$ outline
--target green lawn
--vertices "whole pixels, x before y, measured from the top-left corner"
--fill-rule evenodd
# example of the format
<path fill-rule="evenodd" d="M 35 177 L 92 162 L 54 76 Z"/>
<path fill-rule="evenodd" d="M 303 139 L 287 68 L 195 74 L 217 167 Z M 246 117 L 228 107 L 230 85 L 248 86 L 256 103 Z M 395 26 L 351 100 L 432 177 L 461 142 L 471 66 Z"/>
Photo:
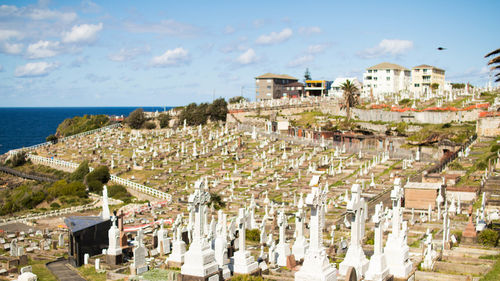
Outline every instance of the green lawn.
<path fill-rule="evenodd" d="M 493 267 L 491 271 L 490 271 L 484 276 L 479 280 L 482 281 L 489 281 L 500 280 L 500 256 L 495 256 L 492 258 L 496 259 L 496 262 Z"/>
<path fill-rule="evenodd" d="M 38 279 L 38 280 L 45 281 L 57 281 L 57 279 L 48 269 L 45 265 L 48 261 L 44 260 L 32 260 L 28 263 L 32 266 L 32 272 L 37 275 Z"/>
<path fill-rule="evenodd" d="M 85 265 L 83 266 L 77 268 L 77 269 L 80 273 L 86 280 L 99 281 L 106 281 L 106 274 L 105 272 L 101 273 L 96 272 L 94 266 L 92 265 Z"/>

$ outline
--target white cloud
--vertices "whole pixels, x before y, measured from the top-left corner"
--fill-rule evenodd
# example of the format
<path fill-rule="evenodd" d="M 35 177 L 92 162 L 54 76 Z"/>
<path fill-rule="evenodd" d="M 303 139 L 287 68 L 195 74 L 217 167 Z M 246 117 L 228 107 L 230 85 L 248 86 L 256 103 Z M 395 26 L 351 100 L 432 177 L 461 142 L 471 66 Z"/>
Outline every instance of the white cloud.
<path fill-rule="evenodd" d="M 34 20 L 59 20 L 65 22 L 71 22 L 77 19 L 77 14 L 73 12 L 62 12 L 46 9 L 30 9 L 26 15 L 30 18 Z"/>
<path fill-rule="evenodd" d="M 12 5 L 0 5 L 0 16 L 6 16 L 11 15 L 17 12 L 18 10 L 18 8 L 16 6 Z"/>
<path fill-rule="evenodd" d="M 18 66 L 15 71 L 15 76 L 18 77 L 35 77 L 44 76 L 48 75 L 51 71 L 55 69 L 59 66 L 57 63 L 43 62 L 36 62 L 32 63 L 26 63 L 28 64 L 22 66 Z"/>
<path fill-rule="evenodd" d="M 8 40 L 14 38 L 22 38 L 22 34 L 19 31 L 6 29 L 0 29 L 0 41 Z"/>
<path fill-rule="evenodd" d="M 322 31 L 320 27 L 312 26 L 314 27 L 303 27 L 299 28 L 298 32 L 303 35 L 309 35 L 318 34 Z"/>
<path fill-rule="evenodd" d="M 278 44 L 287 40 L 292 36 L 293 32 L 290 28 L 286 28 L 281 31 L 282 32 L 276 33 L 278 32 L 272 32 L 269 34 L 265 35 L 261 35 L 256 41 L 257 44 L 266 45 Z"/>
<path fill-rule="evenodd" d="M 307 55 L 300 56 L 291 61 L 286 65 L 289 67 L 294 67 L 305 66 L 305 65 L 310 63 L 314 60 L 314 56 L 309 54 L 305 54 Z"/>
<path fill-rule="evenodd" d="M 171 50 L 168 50 L 163 54 L 159 56 L 154 57 L 151 62 L 153 66 L 163 67 L 168 66 L 178 66 L 189 63 L 190 59 L 190 56 L 188 51 L 181 47 L 176 48 Z"/>
<path fill-rule="evenodd" d="M 242 54 L 236 59 L 236 62 L 242 65 L 248 65 L 257 62 L 258 58 L 255 52 L 252 48 L 250 48 Z"/>
<path fill-rule="evenodd" d="M 100 23 L 96 25 L 90 24 L 75 25 L 70 32 L 65 32 L 62 38 L 62 42 L 67 43 L 91 43 L 97 39 L 97 34 L 103 29 L 103 25 L 104 24 Z"/>
<path fill-rule="evenodd" d="M 380 57 L 389 55 L 396 56 L 401 55 L 413 48 L 413 42 L 408 40 L 392 39 L 383 39 L 376 47 L 368 48 L 357 54 L 359 57 L 368 59 Z"/>
<path fill-rule="evenodd" d="M 224 29 L 224 34 L 231 34 L 235 32 L 236 31 L 235 28 L 229 25 L 227 25 Z"/>
<path fill-rule="evenodd" d="M 121 62 L 130 60 L 142 54 L 148 53 L 150 51 L 150 47 L 148 46 L 144 46 L 146 47 L 128 48 L 130 49 L 123 48 L 115 54 L 109 54 L 108 57 L 111 61 Z"/>
<path fill-rule="evenodd" d="M 130 22 L 124 24 L 126 29 L 131 32 L 140 33 L 153 33 L 170 35 L 177 36 L 191 36 L 196 34 L 199 32 L 199 28 L 195 26 L 188 24 L 183 23 L 170 19 L 166 20 L 163 20 L 158 23 L 149 23 L 141 24 Z"/>
<path fill-rule="evenodd" d="M 4 42 L 1 47 L 1 51 L 4 53 L 11 54 L 19 54 L 21 53 L 23 48 L 23 44 L 19 43 L 12 43 Z"/>
<path fill-rule="evenodd" d="M 59 53 L 60 49 L 60 43 L 58 42 L 40 40 L 36 43 L 32 44 L 29 45 L 27 49 L 27 54 L 26 54 L 28 58 L 33 59 L 43 58 L 56 56 Z"/>
<path fill-rule="evenodd" d="M 325 49 L 328 46 L 325 44 L 318 44 L 316 45 L 312 45 L 308 46 L 307 53 L 311 54 L 315 54 L 322 53 Z"/>

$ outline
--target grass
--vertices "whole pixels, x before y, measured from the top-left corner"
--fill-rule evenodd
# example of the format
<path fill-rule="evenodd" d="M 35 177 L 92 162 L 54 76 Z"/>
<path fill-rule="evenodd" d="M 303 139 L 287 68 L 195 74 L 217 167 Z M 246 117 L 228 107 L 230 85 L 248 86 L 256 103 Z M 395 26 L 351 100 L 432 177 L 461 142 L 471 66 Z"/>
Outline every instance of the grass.
<path fill-rule="evenodd" d="M 99 273 L 95 271 L 95 267 L 92 265 L 88 264 L 77 268 L 77 269 L 82 276 L 87 280 L 98 281 L 106 281 L 106 274 L 105 272 L 101 273 Z M 44 280 L 42 279 L 41 279 L 39 280 Z"/>
<path fill-rule="evenodd" d="M 498 255 L 494 256 L 487 256 L 490 257 L 492 259 L 496 259 L 496 261 L 491 270 L 479 280 L 482 281 L 487 281 L 500 280 L 500 256 Z"/>
<path fill-rule="evenodd" d="M 32 266 L 32 272 L 37 275 L 38 279 L 38 280 L 49 281 L 57 281 L 57 279 L 48 269 L 44 264 L 49 261 L 44 260 L 32 260 L 28 263 Z"/>

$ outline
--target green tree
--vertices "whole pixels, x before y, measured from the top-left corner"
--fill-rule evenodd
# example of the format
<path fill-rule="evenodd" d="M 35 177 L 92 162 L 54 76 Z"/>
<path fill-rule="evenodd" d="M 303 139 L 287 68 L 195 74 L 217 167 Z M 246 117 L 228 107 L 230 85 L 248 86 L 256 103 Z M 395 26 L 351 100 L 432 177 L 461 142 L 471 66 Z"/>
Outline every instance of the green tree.
<path fill-rule="evenodd" d="M 228 101 L 229 104 L 233 104 L 242 102 L 243 101 L 248 101 L 248 99 L 242 96 L 234 96 L 236 97 L 231 97 Z"/>
<path fill-rule="evenodd" d="M 25 151 L 21 151 L 13 155 L 10 161 L 11 165 L 14 167 L 16 167 L 24 165 L 27 161 L 27 156 Z"/>
<path fill-rule="evenodd" d="M 219 98 L 215 100 L 214 100 L 211 105 L 209 105 L 208 109 L 208 113 L 212 121 L 225 121 L 228 112 L 227 107 L 227 103 L 224 98 Z"/>
<path fill-rule="evenodd" d="M 126 123 L 133 129 L 140 129 L 143 125 L 146 120 L 144 112 L 145 111 L 141 108 L 139 108 L 130 113 L 130 114 L 126 119 Z"/>
<path fill-rule="evenodd" d="M 80 116 L 76 116 L 72 118 L 68 118 L 64 120 L 61 124 L 59 124 L 56 132 L 56 136 L 68 136 L 95 129 L 100 128 L 109 124 L 109 117 L 105 115 L 85 115 L 81 117 Z"/>
<path fill-rule="evenodd" d="M 89 172 L 90 171 L 89 169 L 88 160 L 84 160 L 73 173 L 72 172 L 69 178 L 72 181 L 83 181 L 85 177 Z"/>
<path fill-rule="evenodd" d="M 306 68 L 304 75 L 304 82 L 307 80 L 311 80 L 311 76 L 310 72 L 308 68 Z"/>
<path fill-rule="evenodd" d="M 91 172 L 86 175 L 85 179 L 88 184 L 92 181 L 98 181 L 102 183 L 102 184 L 106 184 L 110 179 L 109 167 L 103 165 L 98 167 Z"/>
<path fill-rule="evenodd" d="M 439 84 L 437 83 L 432 83 L 431 86 L 432 91 L 435 92 L 439 89 Z"/>
<path fill-rule="evenodd" d="M 165 128 L 169 127 L 169 123 L 171 119 L 171 118 L 170 114 L 166 113 L 161 113 L 159 116 L 160 129 L 161 128 Z"/>
<path fill-rule="evenodd" d="M 478 234 L 477 239 L 479 243 L 484 245 L 489 246 L 495 247 L 498 243 L 499 238 L 499 234 L 497 231 L 490 229 L 486 229 L 484 230 Z"/>
<path fill-rule="evenodd" d="M 52 135 L 47 136 L 46 141 L 48 142 L 55 143 L 53 144 L 57 143 L 58 139 L 54 134 L 50 134 Z"/>
<path fill-rule="evenodd" d="M 222 199 L 219 194 L 214 193 L 210 193 L 210 198 L 209 205 L 213 206 L 216 210 L 222 209 L 225 208 L 226 205 L 224 201 L 222 201 Z"/>
<path fill-rule="evenodd" d="M 351 107 L 352 107 L 356 106 L 359 102 L 359 90 L 356 85 L 353 84 L 350 80 L 346 80 L 341 86 L 341 90 L 343 91 L 343 99 L 344 99 L 343 103 L 341 107 L 346 109 L 347 121 L 350 121 L 351 116 L 350 111 Z"/>
<path fill-rule="evenodd" d="M 485 58 L 492 57 L 488 62 L 488 66 L 489 64 L 491 66 L 491 70 L 499 71 L 500 69 L 500 48 L 499 48 L 485 55 Z M 495 82 L 500 82 L 500 72 L 499 72 L 494 75 L 495 77 Z"/>

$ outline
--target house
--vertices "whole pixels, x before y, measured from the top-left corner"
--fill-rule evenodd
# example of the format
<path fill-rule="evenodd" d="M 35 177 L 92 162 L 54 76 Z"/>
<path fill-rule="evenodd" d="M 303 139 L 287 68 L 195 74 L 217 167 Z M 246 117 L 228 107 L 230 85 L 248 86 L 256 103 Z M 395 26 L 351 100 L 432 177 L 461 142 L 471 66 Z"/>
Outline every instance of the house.
<path fill-rule="evenodd" d="M 411 81 L 411 71 L 405 67 L 392 63 L 384 62 L 368 68 L 363 75 L 363 90 L 361 94 L 362 98 L 368 98 L 373 95 L 379 98 L 388 94 L 396 93 L 409 90 Z"/>
<path fill-rule="evenodd" d="M 414 93 L 424 94 L 424 93 L 434 90 L 430 87 L 434 84 L 437 84 L 438 86 L 437 90 L 444 91 L 445 89 L 445 70 L 432 66 L 423 64 L 418 66 L 413 67 L 411 72 L 412 78 L 411 88 Z"/>
<path fill-rule="evenodd" d="M 298 79 L 288 75 L 284 74 L 279 74 L 267 73 L 262 75 L 255 77 L 256 83 L 256 100 L 258 101 L 274 99 L 279 99 L 283 97 L 285 92 L 287 96 L 290 95 L 297 95 L 300 89 L 296 89 L 296 84 L 293 84 L 298 82 Z M 289 90 L 285 90 L 288 86 Z M 293 90 L 290 88 L 294 88 Z"/>
<path fill-rule="evenodd" d="M 335 79 L 331 86 L 330 90 L 328 92 L 328 96 L 332 96 L 340 98 L 344 97 L 343 96 L 343 92 L 341 89 L 342 84 L 343 84 L 348 80 L 352 83 L 361 91 L 362 89 L 362 83 L 355 77 L 340 77 Z"/>
<path fill-rule="evenodd" d="M 328 90 L 329 90 L 332 83 L 331 81 L 321 80 L 306 80 L 306 84 L 304 90 L 305 92 L 305 96 L 325 96 L 328 94 Z"/>

